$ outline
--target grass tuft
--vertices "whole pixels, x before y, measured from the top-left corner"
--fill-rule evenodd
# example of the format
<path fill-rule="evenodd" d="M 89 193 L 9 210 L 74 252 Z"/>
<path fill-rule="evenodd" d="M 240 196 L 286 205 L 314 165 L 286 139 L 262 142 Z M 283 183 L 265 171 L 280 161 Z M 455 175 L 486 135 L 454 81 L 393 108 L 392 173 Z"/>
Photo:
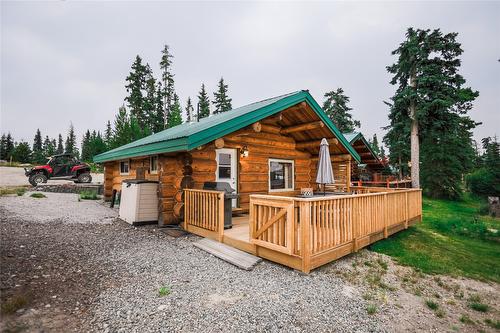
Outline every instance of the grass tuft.
<path fill-rule="evenodd" d="M 468 315 L 464 314 L 462 315 L 461 315 L 459 319 L 460 321 L 461 322 L 465 324 L 474 324 L 474 322 Z"/>
<path fill-rule="evenodd" d="M 371 315 L 375 314 L 377 311 L 377 306 L 374 304 L 369 304 L 366 309 L 368 314 Z"/>
<path fill-rule="evenodd" d="M 0 309 L 2 314 L 12 314 L 14 313 L 28 304 L 28 300 L 26 296 L 22 295 L 18 295 L 12 297 L 8 299 L 2 304 Z"/>
<path fill-rule="evenodd" d="M 32 193 L 30 196 L 30 197 L 35 198 L 46 198 L 46 197 L 43 193 L 35 192 L 36 193 Z"/>
<path fill-rule="evenodd" d="M 79 198 L 82 200 L 97 200 L 101 198 L 98 196 L 96 191 L 88 190 L 84 190 L 80 192 L 80 194 Z"/>
<path fill-rule="evenodd" d="M 160 286 L 158 293 L 160 297 L 163 297 L 168 295 L 172 292 L 171 291 L 170 287 L 166 286 L 162 286 L 161 288 Z"/>
<path fill-rule="evenodd" d="M 472 302 L 467 305 L 472 309 L 481 312 L 488 312 L 489 310 L 489 306 L 483 303 L 477 302 Z"/>
<path fill-rule="evenodd" d="M 429 309 L 434 310 L 434 311 L 438 309 L 439 307 L 439 305 L 435 302 L 431 300 L 426 300 L 425 303 Z"/>
<path fill-rule="evenodd" d="M 500 330 L 500 320 L 492 320 L 488 318 L 483 321 L 487 324 L 487 325 L 498 330 Z"/>

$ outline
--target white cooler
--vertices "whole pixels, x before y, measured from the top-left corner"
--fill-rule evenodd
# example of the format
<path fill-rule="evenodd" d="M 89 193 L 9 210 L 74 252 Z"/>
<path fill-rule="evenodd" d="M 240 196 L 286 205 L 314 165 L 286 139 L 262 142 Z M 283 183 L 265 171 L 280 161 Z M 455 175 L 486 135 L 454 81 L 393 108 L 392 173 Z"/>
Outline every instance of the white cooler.
<path fill-rule="evenodd" d="M 152 223 L 157 223 L 159 214 L 158 209 L 158 181 L 143 180 L 131 179 L 122 181 L 122 186 L 119 210 L 119 218 L 133 225 L 147 224 Z"/>

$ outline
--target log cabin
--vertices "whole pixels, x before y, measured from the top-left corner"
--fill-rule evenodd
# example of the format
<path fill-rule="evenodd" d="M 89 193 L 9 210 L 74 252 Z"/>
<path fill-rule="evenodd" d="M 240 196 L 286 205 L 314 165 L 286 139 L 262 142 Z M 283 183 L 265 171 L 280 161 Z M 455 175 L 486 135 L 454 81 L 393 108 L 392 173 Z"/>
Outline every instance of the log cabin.
<path fill-rule="evenodd" d="M 361 157 L 345 137 L 335 126 L 306 89 L 260 101 L 190 123 L 184 123 L 96 156 L 93 161 L 104 164 L 104 195 L 106 200 L 111 198 L 113 190 L 120 190 L 122 181 L 142 173 L 146 179 L 158 181 L 158 211 L 160 224 L 181 224 L 187 231 L 228 244 L 242 250 L 305 272 L 365 246 L 375 241 L 407 227 L 421 218 L 421 193 L 419 189 L 404 192 L 383 189 L 351 187 L 351 164 L 362 162 Z M 319 148 L 322 137 L 328 140 L 336 188 L 339 195 L 307 198 L 300 197 L 301 189 L 317 188 L 315 182 Z M 203 189 L 206 182 L 227 182 L 235 191 L 239 198 L 230 201 L 234 215 L 232 229 L 224 229 L 224 192 Z M 389 209 L 396 204 L 397 209 Z"/>

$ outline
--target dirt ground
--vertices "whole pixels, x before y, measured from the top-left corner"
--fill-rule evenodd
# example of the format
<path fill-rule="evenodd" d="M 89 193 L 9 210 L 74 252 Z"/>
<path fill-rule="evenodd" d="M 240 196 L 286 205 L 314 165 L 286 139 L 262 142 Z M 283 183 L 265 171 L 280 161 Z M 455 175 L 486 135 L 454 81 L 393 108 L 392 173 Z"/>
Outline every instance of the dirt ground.
<path fill-rule="evenodd" d="M 2 306 L 0 332 L 63 332 L 106 331 L 112 332 L 205 331 L 208 325 L 221 324 L 211 331 L 224 331 L 224 320 L 234 326 L 231 331 L 303 331 L 316 326 L 316 331 L 399 332 L 495 332 L 500 320 L 500 287 L 496 283 L 444 276 L 431 276 L 397 264 L 389 257 L 364 250 L 317 269 L 307 276 L 273 263 L 265 261 L 249 272 L 240 270 L 231 265 L 194 248 L 191 243 L 198 238 L 192 236 L 172 237 L 154 226 L 135 228 L 116 219 L 116 212 L 98 202 L 78 200 L 78 195 L 71 194 L 45 193 L 48 198 L 29 198 L 29 192 L 22 197 L 12 196 L 0 197 L 0 298 Z M 172 291 L 166 298 L 151 297 L 168 280 Z M 484 312 L 472 309 L 472 303 L 483 305 Z M 221 307 L 218 291 L 223 293 L 225 305 Z M 293 318 L 301 318 L 300 326 L 293 326 Z M 263 290 L 267 286 L 272 286 L 273 294 Z M 312 293 L 321 296 L 310 298 Z M 164 310 L 166 318 L 160 315 Z"/>
<path fill-rule="evenodd" d="M 30 185 L 27 178 L 24 173 L 24 169 L 19 167 L 0 167 L 0 187 L 9 186 L 26 186 Z M 92 183 L 103 183 L 103 174 L 96 174 L 92 174 Z M 49 180 L 48 184 L 58 184 L 73 183 L 72 181 L 64 180 Z"/>

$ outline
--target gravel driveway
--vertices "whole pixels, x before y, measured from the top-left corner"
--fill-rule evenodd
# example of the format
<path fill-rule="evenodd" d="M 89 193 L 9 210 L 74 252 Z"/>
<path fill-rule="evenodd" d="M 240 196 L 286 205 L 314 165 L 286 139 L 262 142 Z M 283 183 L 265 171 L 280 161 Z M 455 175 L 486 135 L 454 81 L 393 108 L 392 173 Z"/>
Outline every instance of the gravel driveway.
<path fill-rule="evenodd" d="M 27 178 L 24 173 L 24 169 L 19 167 L 0 167 L 0 187 L 5 186 L 25 186 L 30 185 Z M 103 183 L 103 174 L 96 174 L 92 173 L 92 183 Z M 60 184 L 73 183 L 73 181 L 63 180 L 49 180 L 48 184 Z"/>
<path fill-rule="evenodd" d="M 357 290 L 335 275 L 316 272 L 306 275 L 264 260 L 251 272 L 241 270 L 194 247 L 195 236 L 172 237 L 154 226 L 135 228 L 115 218 L 116 212 L 96 202 L 78 202 L 77 195 L 46 193 L 47 198 L 13 197 L 0 197 L 1 252 L 2 268 L 0 275 L 2 304 L 20 299 L 21 309 L 4 317 L 3 328 L 23 327 L 35 331 L 173 332 L 214 332 L 281 331 L 286 332 L 317 331 L 384 331 L 387 326 L 380 317 L 367 315 L 366 304 Z M 166 296 L 159 296 L 160 287 L 166 287 Z"/>

